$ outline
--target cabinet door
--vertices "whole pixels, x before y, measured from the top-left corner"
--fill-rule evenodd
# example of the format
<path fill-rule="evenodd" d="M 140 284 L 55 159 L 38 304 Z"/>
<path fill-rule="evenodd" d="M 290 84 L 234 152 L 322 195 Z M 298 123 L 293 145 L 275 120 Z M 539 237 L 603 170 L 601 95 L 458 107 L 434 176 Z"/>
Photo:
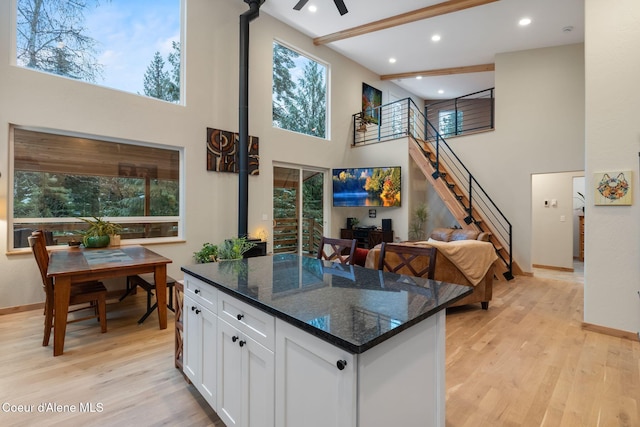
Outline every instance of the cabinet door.
<path fill-rule="evenodd" d="M 201 369 L 200 384 L 199 390 L 203 396 L 214 410 L 217 410 L 216 387 L 217 389 L 217 316 L 207 309 L 203 309 L 199 314 L 200 318 L 200 327 L 201 333 L 200 337 L 201 345 L 200 357 L 201 361 Z"/>
<path fill-rule="evenodd" d="M 222 319 L 218 319 L 218 357 L 217 388 L 218 392 L 217 407 L 217 413 L 227 427 L 236 426 L 242 426 L 241 416 L 242 412 L 242 363 L 241 356 L 242 347 L 238 346 L 241 339 L 239 331 Z"/>
<path fill-rule="evenodd" d="M 356 387 L 356 360 L 355 356 L 276 318 L 276 352 L 277 356 L 276 367 L 276 426 L 281 427 L 327 427 L 356 427 L 356 409 L 355 405 Z M 342 369 L 336 366 L 340 360 Z"/>
<path fill-rule="evenodd" d="M 200 323 L 198 317 L 192 308 L 197 306 L 192 299 L 185 293 L 183 308 L 183 326 L 184 330 L 183 339 L 183 372 L 196 387 L 199 382 L 200 368 Z"/>
<path fill-rule="evenodd" d="M 217 318 L 213 313 L 194 301 L 191 297 L 185 294 L 183 311 L 184 323 L 184 358 L 183 371 L 203 396 L 212 408 L 216 409 L 216 405 L 217 347 L 216 343 L 217 329 Z"/>
<path fill-rule="evenodd" d="M 243 396 L 242 400 L 244 405 L 242 416 L 244 427 L 274 427 L 275 423 L 274 412 L 275 373 L 274 362 L 274 353 L 251 338 L 247 338 L 242 351 Z"/>
<path fill-rule="evenodd" d="M 221 319 L 218 319 L 219 329 L 219 338 L 218 343 L 220 347 L 218 380 L 218 414 L 227 427 L 233 426 L 254 427 L 274 427 L 274 353 Z"/>

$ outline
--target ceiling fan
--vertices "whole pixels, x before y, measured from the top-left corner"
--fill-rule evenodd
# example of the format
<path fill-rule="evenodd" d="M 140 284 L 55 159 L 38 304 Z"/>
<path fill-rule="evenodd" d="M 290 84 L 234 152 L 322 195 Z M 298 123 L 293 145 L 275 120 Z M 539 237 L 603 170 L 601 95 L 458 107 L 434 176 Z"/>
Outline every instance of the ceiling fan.
<path fill-rule="evenodd" d="M 334 0 L 334 2 L 341 16 L 347 13 L 348 11 L 345 5 L 343 0 Z M 295 5 L 293 9 L 298 11 L 302 9 L 306 4 L 309 0 L 299 0 L 297 4 Z"/>

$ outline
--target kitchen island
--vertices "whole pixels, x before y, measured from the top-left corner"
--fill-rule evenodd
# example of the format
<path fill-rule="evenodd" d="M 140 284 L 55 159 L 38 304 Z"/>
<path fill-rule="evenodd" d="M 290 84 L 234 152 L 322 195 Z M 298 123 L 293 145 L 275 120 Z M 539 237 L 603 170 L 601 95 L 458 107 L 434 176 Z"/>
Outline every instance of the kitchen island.
<path fill-rule="evenodd" d="M 230 261 L 184 266 L 184 373 L 228 426 L 334 427 L 445 426 L 445 307 L 473 292 L 469 287 L 340 264 L 287 254 Z"/>

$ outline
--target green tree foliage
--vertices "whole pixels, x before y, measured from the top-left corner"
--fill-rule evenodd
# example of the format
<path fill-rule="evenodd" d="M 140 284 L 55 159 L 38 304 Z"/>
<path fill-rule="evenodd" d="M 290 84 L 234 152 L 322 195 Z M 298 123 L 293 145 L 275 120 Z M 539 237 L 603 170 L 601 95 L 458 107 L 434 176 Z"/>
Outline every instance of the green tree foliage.
<path fill-rule="evenodd" d="M 148 66 L 144 76 L 143 90 L 145 95 L 171 102 L 178 102 L 180 99 L 180 44 L 174 41 L 172 44 L 172 52 L 168 55 L 167 60 L 171 67 L 170 71 L 165 68 L 166 63 L 159 51 L 155 52 L 154 57 Z"/>
<path fill-rule="evenodd" d="M 279 44 L 274 42 L 273 47 L 273 86 L 272 90 L 273 96 L 273 121 L 276 126 L 282 128 L 282 124 L 287 115 L 287 110 L 285 104 L 285 100 L 293 97 L 296 85 L 292 78 L 290 70 L 296 67 L 294 60 L 298 58 L 299 54 Z"/>
<path fill-rule="evenodd" d="M 324 138 L 326 134 L 326 93 L 325 68 L 316 62 L 307 59 L 301 76 L 295 81 L 291 74 L 291 70 L 297 70 L 296 61 L 300 55 L 278 44 L 274 44 L 273 99 L 273 122 L 274 126 L 293 131 Z"/>
<path fill-rule="evenodd" d="M 17 61 L 19 65 L 89 82 L 95 82 L 102 74 L 102 65 L 97 62 L 98 42 L 86 34 L 87 30 L 84 26 L 84 10 L 93 4 L 99 5 L 98 0 L 17 0 Z"/>

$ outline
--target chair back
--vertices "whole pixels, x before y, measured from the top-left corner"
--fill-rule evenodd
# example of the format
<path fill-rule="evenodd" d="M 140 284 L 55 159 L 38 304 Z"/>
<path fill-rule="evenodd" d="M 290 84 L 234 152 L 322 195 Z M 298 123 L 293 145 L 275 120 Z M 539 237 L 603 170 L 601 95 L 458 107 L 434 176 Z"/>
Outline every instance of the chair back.
<path fill-rule="evenodd" d="M 430 246 L 415 246 L 396 244 L 391 244 L 383 242 L 380 249 L 378 269 L 400 274 L 406 274 L 418 277 L 426 277 L 429 279 L 434 279 L 436 262 L 437 248 Z"/>
<path fill-rule="evenodd" d="M 52 297 L 53 295 L 53 280 L 47 277 L 47 273 L 49 261 L 49 255 L 47 251 L 43 233 L 40 231 L 34 231 L 31 236 L 28 237 L 28 241 L 37 263 L 41 276 L 44 288 L 47 298 Z"/>
<path fill-rule="evenodd" d="M 357 241 L 356 239 L 336 239 L 323 236 L 318 249 L 317 258 L 330 261 L 338 260 L 342 264 L 347 264 L 352 265 Z M 325 246 L 329 246 L 329 252 L 325 251 Z"/>

